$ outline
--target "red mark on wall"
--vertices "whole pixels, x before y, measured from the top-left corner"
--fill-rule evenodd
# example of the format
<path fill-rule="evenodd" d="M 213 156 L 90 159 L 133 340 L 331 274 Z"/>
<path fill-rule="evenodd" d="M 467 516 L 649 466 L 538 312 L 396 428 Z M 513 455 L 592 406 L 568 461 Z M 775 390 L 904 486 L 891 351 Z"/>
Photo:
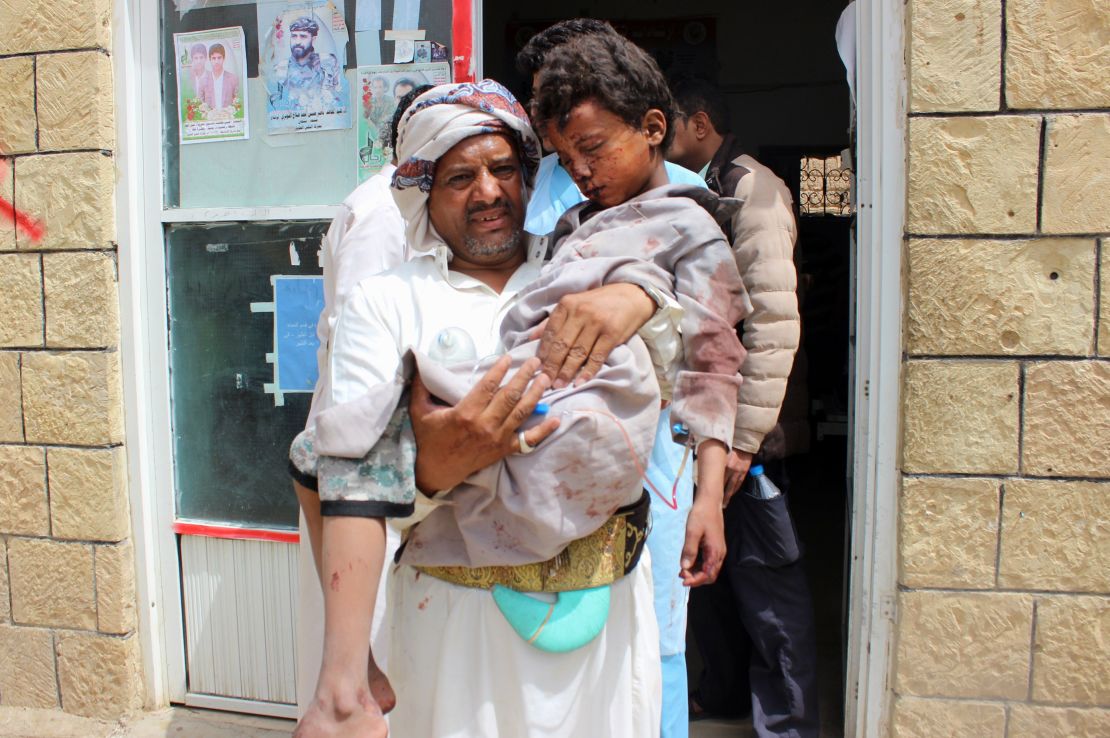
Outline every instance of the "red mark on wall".
<path fill-rule="evenodd" d="M 43 225 L 38 221 L 30 216 L 16 209 L 13 204 L 0 196 L 0 218 L 15 225 L 17 229 L 33 241 L 37 242 L 41 240 L 45 232 Z M 6 179 L 9 169 L 8 161 L 0 157 L 0 181 Z"/>

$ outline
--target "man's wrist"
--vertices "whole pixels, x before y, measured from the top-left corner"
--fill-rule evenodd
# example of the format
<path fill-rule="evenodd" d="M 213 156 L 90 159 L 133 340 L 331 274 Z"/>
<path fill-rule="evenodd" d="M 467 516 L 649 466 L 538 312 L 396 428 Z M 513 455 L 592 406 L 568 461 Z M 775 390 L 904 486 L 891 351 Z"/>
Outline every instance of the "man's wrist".
<path fill-rule="evenodd" d="M 657 288 L 649 282 L 643 283 L 636 283 L 636 286 L 640 288 L 655 305 L 653 315 L 669 306 L 664 294 Z"/>

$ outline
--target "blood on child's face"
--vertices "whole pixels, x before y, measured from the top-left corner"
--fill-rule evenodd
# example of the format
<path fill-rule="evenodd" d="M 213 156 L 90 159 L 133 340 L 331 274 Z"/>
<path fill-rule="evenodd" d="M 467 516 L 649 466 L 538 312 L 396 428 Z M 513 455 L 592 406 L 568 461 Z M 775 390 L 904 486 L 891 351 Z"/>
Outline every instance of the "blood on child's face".
<path fill-rule="evenodd" d="M 625 202 L 647 190 L 655 167 L 654 152 L 644 132 L 628 123 L 593 100 L 587 100 L 572 109 L 564 126 L 549 122 L 545 127 L 546 135 L 559 157 L 560 161 L 585 196 L 594 203 L 606 208 Z"/>

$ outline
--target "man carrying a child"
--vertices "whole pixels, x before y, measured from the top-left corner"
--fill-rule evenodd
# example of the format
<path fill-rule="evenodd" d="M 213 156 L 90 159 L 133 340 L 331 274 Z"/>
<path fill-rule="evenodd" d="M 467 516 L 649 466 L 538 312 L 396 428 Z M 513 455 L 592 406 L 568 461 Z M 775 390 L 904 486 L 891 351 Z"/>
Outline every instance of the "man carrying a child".
<path fill-rule="evenodd" d="M 628 41 L 569 44 L 538 107 L 548 134 L 590 201 L 570 213 L 556 235 L 555 264 L 540 272 L 545 253 L 522 239 L 523 202 L 540 153 L 526 115 L 509 93 L 492 81 L 436 88 L 417 99 L 401 127 L 395 195 L 408 223 L 408 246 L 431 255 L 361 282 L 339 322 L 330 360 L 333 407 L 340 411 L 403 376 L 407 348 L 426 353 L 444 332 L 461 326 L 482 358 L 514 347 L 537 350 L 527 339 L 544 333 L 541 357 L 523 360 L 505 385 L 513 354 L 495 360 L 467 393 L 439 405 L 420 379 L 414 381 L 409 409 L 417 448 L 412 485 L 432 498 L 432 511 L 412 528 L 389 587 L 393 636 L 389 662 L 398 705 L 391 721 L 394 736 L 652 736 L 659 731 L 659 653 L 648 567 L 636 565 L 646 527 L 639 490 L 642 458 L 653 442 L 660 399 L 648 361 L 641 385 L 621 395 L 619 384 L 648 357 L 639 339 L 623 346 L 654 306 L 682 305 L 681 341 L 672 328 L 656 379 L 671 390 L 682 433 L 700 454 L 699 485 L 720 504 L 743 352 L 731 327 L 751 309 L 727 244 L 715 222 L 731 212 L 707 191 L 668 187 L 662 159 L 674 106 L 657 66 Z M 380 564 L 381 517 L 412 508 L 412 501 L 339 494 L 321 478 L 324 523 L 323 576 L 327 582 L 325 654 L 317 694 L 298 735 L 380 735 L 381 719 L 366 684 L 367 617 Z M 589 459 L 610 467 L 623 488 L 602 490 L 600 466 L 587 485 L 563 484 L 558 474 L 518 475 L 492 497 L 470 494 L 521 456 L 574 441 L 558 432 L 563 416 L 527 421 L 552 380 L 537 369 L 551 352 L 587 361 L 576 383 L 550 394 L 552 408 L 577 394 L 616 398 L 606 414 L 616 425 L 595 421 L 589 427 L 626 439 L 632 458 Z M 606 331 L 565 307 L 573 287 L 621 292 Z M 634 67 L 630 92 L 620 84 L 572 85 L 573 69 L 610 57 L 615 70 Z M 683 576 L 699 577 L 703 562 L 690 562 Z M 594 517 L 593 532 L 560 521 L 579 522 Z M 582 477 L 569 457 L 565 478 Z M 557 552 L 549 559 L 528 556 L 539 550 Z M 544 301 L 548 322 L 537 325 Z M 530 623 L 529 611 L 547 615 Z"/>

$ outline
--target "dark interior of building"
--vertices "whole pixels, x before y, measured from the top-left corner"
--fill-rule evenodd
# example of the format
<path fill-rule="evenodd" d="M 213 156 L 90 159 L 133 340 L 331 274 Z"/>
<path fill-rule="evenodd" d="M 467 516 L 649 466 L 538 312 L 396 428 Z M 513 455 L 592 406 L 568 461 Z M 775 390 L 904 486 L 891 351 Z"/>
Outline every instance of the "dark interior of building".
<path fill-rule="evenodd" d="M 802 542 L 816 609 L 822 736 L 841 736 L 843 723 L 848 524 L 850 507 L 847 481 L 850 395 L 849 386 L 852 264 L 848 188 L 850 162 L 840 157 L 850 144 L 850 92 L 833 33 L 845 3 L 807 0 L 791 3 L 722 3 L 703 0 L 596 0 L 587 7 L 570 8 L 545 0 L 526 3 L 489 0 L 483 3 L 483 75 L 500 80 L 527 100 L 529 84 L 516 72 L 512 58 L 532 34 L 561 19 L 584 16 L 605 19 L 652 54 L 669 77 L 696 76 L 717 84 L 728 98 L 733 131 L 749 153 L 778 174 L 794 192 L 799 234 L 795 258 L 799 273 L 804 357 L 797 360 L 791 381 L 805 383 L 803 414 L 808 418 L 809 451 L 789 458 L 790 504 Z M 701 668 L 695 640 L 690 636 L 687 657 L 691 689 L 698 684 Z M 721 735 L 738 734 L 748 724 L 742 719 L 723 723 Z"/>

